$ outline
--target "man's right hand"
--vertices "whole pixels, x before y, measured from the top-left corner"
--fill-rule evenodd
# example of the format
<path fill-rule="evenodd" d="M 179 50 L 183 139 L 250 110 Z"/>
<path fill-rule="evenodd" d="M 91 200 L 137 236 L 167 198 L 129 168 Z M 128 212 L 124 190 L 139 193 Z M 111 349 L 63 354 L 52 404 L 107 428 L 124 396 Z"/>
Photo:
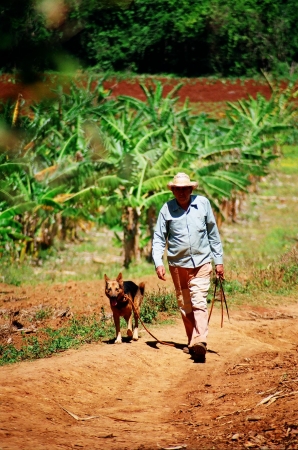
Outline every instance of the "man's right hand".
<path fill-rule="evenodd" d="M 165 274 L 166 274 L 165 269 L 166 268 L 162 265 L 156 268 L 156 271 L 158 278 L 164 281 L 166 281 Z"/>

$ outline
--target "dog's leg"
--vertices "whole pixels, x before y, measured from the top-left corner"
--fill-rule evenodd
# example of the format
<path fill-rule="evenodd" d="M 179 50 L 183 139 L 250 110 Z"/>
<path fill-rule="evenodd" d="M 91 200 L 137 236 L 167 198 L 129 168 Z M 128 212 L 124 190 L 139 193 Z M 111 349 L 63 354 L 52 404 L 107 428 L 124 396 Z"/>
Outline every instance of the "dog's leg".
<path fill-rule="evenodd" d="M 128 310 L 126 314 L 125 313 L 124 318 L 127 324 L 127 335 L 128 337 L 132 337 L 133 334 L 132 329 L 132 317 L 131 310 Z"/>
<path fill-rule="evenodd" d="M 132 316 L 131 314 L 127 321 L 127 336 L 131 337 L 133 336 L 132 327 Z"/>
<path fill-rule="evenodd" d="M 114 318 L 114 322 L 116 330 L 116 337 L 115 344 L 119 344 L 122 343 L 122 340 L 120 328 L 120 319 L 119 315 L 114 314 L 113 316 Z"/>
<path fill-rule="evenodd" d="M 140 312 L 141 306 L 143 300 L 145 284 L 144 283 L 140 283 L 139 288 L 136 295 L 134 299 L 134 304 L 136 312 L 134 310 L 134 326 L 135 324 L 133 335 L 133 340 L 136 341 L 138 340 L 138 316 L 140 316 Z"/>
<path fill-rule="evenodd" d="M 134 311 L 134 325 L 135 323 L 133 334 L 133 340 L 136 341 L 138 340 L 138 317 L 136 313 Z M 139 314 L 139 308 L 136 308 L 137 313 Z M 139 305 L 134 305 L 137 306 Z"/>

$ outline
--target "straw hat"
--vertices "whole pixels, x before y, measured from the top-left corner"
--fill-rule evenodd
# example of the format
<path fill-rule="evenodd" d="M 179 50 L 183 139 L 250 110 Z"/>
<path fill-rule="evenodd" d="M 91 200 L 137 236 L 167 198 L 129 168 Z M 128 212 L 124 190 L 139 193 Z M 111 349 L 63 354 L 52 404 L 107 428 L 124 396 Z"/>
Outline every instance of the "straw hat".
<path fill-rule="evenodd" d="M 191 187 L 195 188 L 198 186 L 198 182 L 191 182 L 189 177 L 187 174 L 183 173 L 178 173 L 174 176 L 173 181 L 169 182 L 167 185 L 168 188 L 172 189 L 172 187 Z"/>

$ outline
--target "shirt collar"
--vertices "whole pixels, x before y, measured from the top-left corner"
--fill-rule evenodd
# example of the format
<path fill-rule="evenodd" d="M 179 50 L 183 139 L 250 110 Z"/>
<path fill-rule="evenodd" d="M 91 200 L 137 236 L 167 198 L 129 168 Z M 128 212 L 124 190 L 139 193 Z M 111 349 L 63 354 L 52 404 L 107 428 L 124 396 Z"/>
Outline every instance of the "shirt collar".
<path fill-rule="evenodd" d="M 179 209 L 184 209 L 180 207 L 176 199 L 176 197 L 174 200 L 173 211 L 177 211 Z M 198 205 L 194 204 L 195 203 L 196 195 L 191 195 L 191 201 L 189 206 L 192 206 L 197 208 L 197 206 Z"/>

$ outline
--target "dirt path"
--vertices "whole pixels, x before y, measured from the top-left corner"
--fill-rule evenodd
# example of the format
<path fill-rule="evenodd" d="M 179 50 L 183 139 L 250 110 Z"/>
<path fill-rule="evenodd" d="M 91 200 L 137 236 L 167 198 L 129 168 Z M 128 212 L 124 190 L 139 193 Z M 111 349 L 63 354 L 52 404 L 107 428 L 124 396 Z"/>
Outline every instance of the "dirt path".
<path fill-rule="evenodd" d="M 0 449 L 94 449 L 144 449 L 169 448 L 175 444 L 176 448 L 199 449 L 255 448 L 264 449 L 298 449 L 298 344 L 298 303 L 286 306 L 267 309 L 245 308 L 231 310 L 231 323 L 226 322 L 221 330 L 218 308 L 212 315 L 206 364 L 195 364 L 181 349 L 186 340 L 180 319 L 176 320 L 174 325 L 149 328 L 157 337 L 180 345 L 175 348 L 155 344 L 150 336 L 143 330 L 139 341 L 117 345 L 103 343 L 86 345 L 78 350 L 71 350 L 46 359 L 0 367 Z M 43 294 L 45 302 L 61 302 L 63 297 L 62 287 L 52 286 L 46 294 L 37 288 L 27 304 L 37 304 Z M 73 308 L 78 307 L 84 289 L 90 293 L 98 291 L 98 287 L 85 283 L 76 283 L 77 295 L 70 299 Z M 29 295 L 29 288 L 14 288 L 14 295 Z M 260 406 L 255 405 L 274 394 L 272 398 Z M 6 308 L 12 306 L 6 301 Z M 157 284 L 153 276 L 151 282 Z M 70 283 L 63 288 L 69 289 Z"/>

